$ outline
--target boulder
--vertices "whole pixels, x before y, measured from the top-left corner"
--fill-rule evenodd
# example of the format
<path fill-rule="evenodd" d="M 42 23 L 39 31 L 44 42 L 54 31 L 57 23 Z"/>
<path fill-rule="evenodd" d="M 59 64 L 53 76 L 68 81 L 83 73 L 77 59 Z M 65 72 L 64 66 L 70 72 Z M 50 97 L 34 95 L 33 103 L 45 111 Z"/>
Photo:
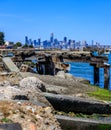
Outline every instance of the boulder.
<path fill-rule="evenodd" d="M 5 87 L 0 87 L 0 100 L 13 100 L 17 101 L 15 100 L 25 101 L 29 101 L 35 104 L 42 106 L 51 106 L 51 105 L 42 94 L 40 90 L 37 88 L 36 87 L 36 91 L 32 89 L 22 88 L 17 87 L 19 86 L 7 86 Z"/>
<path fill-rule="evenodd" d="M 42 81 L 35 77 L 30 77 L 28 78 L 22 79 L 22 81 L 20 81 L 19 85 L 13 86 L 10 85 L 12 84 L 8 81 L 3 80 L 5 81 L 0 82 L 0 129 L 9 130 L 51 130 L 61 130 L 60 126 L 53 114 L 53 110 L 54 110 L 52 106 L 46 99 L 40 90 L 45 91 L 45 87 Z"/>
<path fill-rule="evenodd" d="M 69 73 L 65 73 L 65 78 L 67 79 L 71 79 L 75 80 L 75 77 L 71 74 Z"/>
<path fill-rule="evenodd" d="M 68 79 L 76 79 L 71 75 L 73 74 L 67 73 L 66 73 L 63 71 L 59 71 L 56 76 L 61 78 Z"/>
<path fill-rule="evenodd" d="M 46 88 L 48 93 L 61 94 L 66 93 L 67 92 L 67 88 L 66 88 L 62 86 L 53 85 L 45 84 Z"/>
<path fill-rule="evenodd" d="M 37 90 L 35 89 L 39 88 L 41 91 L 45 92 L 46 90 L 45 86 L 41 80 L 35 77 L 28 77 L 23 79 L 22 79 L 19 84 L 20 86 L 20 88 L 33 89 Z"/>
<path fill-rule="evenodd" d="M 56 76 L 62 78 L 66 79 L 65 78 L 65 72 L 63 71 L 59 71 Z"/>
<path fill-rule="evenodd" d="M 40 75 L 35 75 L 46 84 L 45 85 L 45 86 L 48 91 L 49 93 L 49 91 L 52 92 L 57 93 L 70 95 L 74 95 L 78 93 L 83 93 L 87 94 L 87 92 L 94 91 L 95 91 L 95 87 L 91 87 L 86 84 L 84 84 L 78 81 L 77 78 L 74 77 L 73 79 L 67 78 L 61 78 L 58 76 L 41 75 Z"/>

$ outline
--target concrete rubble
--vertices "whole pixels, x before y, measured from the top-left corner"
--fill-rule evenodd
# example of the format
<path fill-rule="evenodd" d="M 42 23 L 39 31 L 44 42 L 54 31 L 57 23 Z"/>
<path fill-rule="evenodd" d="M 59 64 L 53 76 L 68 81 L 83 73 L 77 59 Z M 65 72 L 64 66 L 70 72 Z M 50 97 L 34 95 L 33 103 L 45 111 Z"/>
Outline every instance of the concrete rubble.
<path fill-rule="evenodd" d="M 15 87 L 14 83 L 12 86 L 11 83 L 7 80 L 1 81 L 0 84 L 0 129 L 7 130 L 30 130 L 61 130 L 60 126 L 53 114 L 53 110 L 54 110 L 50 103 L 48 102 L 42 94 L 42 89 L 43 91 L 45 90 L 45 86 L 44 86 L 42 81 L 37 78 L 33 77 L 29 77 L 21 80 L 20 81 Z"/>
<path fill-rule="evenodd" d="M 56 76 L 45 75 L 41 75 L 28 72 L 24 71 L 21 72 L 9 58 L 4 58 L 3 63 L 4 63 L 6 68 L 6 72 L 1 72 L 0 75 L 0 129 L 7 130 L 57 130 L 61 130 L 59 122 L 61 119 L 62 121 L 65 119 L 59 118 L 58 119 L 58 122 L 55 116 L 54 115 L 54 110 L 53 106 L 49 102 L 45 97 L 43 92 L 48 92 L 48 97 L 58 99 L 57 101 L 59 101 L 59 96 L 62 101 L 60 104 L 65 101 L 67 100 L 69 104 L 69 98 L 66 96 L 70 95 L 71 97 L 70 101 L 77 102 L 77 107 L 76 109 L 73 105 L 74 111 L 78 109 L 78 105 L 82 104 L 84 102 L 86 103 L 85 99 L 89 98 L 86 92 L 95 91 L 95 88 L 87 86 L 88 81 L 84 79 L 80 78 L 76 78 L 69 74 L 64 73 L 64 71 L 58 72 Z M 105 103 L 100 103 L 102 104 L 101 109 L 105 106 L 107 106 L 111 107 L 107 102 Z M 47 70 L 48 66 L 44 65 L 46 66 L 47 75 L 49 71 L 50 70 Z M 64 105 L 62 105 L 60 110 L 63 110 Z M 77 124 L 77 129 L 75 130 L 80 130 L 80 129 Z M 91 97 L 91 101 L 87 101 L 87 104 L 93 100 Z M 79 100 L 81 96 L 82 100 Z M 67 123 L 64 123 L 64 127 L 65 125 Z M 97 103 L 98 107 L 100 106 Z M 64 121 L 67 122 L 68 120 Z M 60 105 L 57 106 L 60 107 Z M 85 110 L 84 107 L 83 110 Z M 49 94 L 52 93 L 54 94 Z M 72 108 L 72 103 L 71 106 Z M 82 105 L 80 108 L 81 109 Z M 90 114 L 90 109 L 89 112 Z M 78 124 L 79 120 L 77 123 Z"/>

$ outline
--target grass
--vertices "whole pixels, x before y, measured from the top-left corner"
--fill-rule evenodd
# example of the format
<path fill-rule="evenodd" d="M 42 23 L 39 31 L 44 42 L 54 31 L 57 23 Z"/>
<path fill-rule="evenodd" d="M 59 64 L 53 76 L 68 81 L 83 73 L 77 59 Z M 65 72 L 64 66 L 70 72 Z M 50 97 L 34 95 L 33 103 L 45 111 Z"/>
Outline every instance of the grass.
<path fill-rule="evenodd" d="M 102 89 L 98 87 L 93 86 L 97 89 L 96 90 L 92 92 L 88 92 L 87 94 L 92 97 L 95 97 L 97 99 L 107 101 L 111 101 L 111 91 L 104 89 Z M 91 87 L 93 87 L 92 85 Z"/>
<path fill-rule="evenodd" d="M 1 122 L 12 123 L 12 120 L 11 120 L 7 118 L 3 118 L 2 117 Z"/>
<path fill-rule="evenodd" d="M 90 126 L 87 128 L 85 129 L 90 130 L 96 129 L 99 130 L 111 130 L 111 124 L 97 124 L 99 125 L 95 125 L 94 128 Z M 72 127 L 68 126 L 70 127 L 66 127 L 65 130 L 76 130 L 78 128 L 74 127 L 76 128 Z"/>
<path fill-rule="evenodd" d="M 85 114 L 81 113 L 68 112 L 67 114 L 67 112 L 59 111 L 54 111 L 54 114 L 66 116 L 73 117 L 71 118 L 76 117 L 81 118 L 90 119 L 99 120 L 100 118 L 111 117 L 111 115 L 103 114 L 96 114 L 94 113 L 90 115 Z"/>
<path fill-rule="evenodd" d="M 98 129 L 99 130 L 111 130 L 111 124 L 101 124 L 97 125 Z"/>

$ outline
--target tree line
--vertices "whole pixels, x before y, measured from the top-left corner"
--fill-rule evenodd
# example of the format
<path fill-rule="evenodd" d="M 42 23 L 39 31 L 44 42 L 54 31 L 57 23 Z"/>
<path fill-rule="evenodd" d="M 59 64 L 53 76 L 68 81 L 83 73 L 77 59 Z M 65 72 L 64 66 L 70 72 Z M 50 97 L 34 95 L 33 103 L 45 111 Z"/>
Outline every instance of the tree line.
<path fill-rule="evenodd" d="M 5 38 L 4 33 L 5 32 L 0 32 L 0 45 L 4 45 L 5 43 L 4 36 Z"/>
<path fill-rule="evenodd" d="M 5 36 L 4 32 L 0 32 L 0 46 L 4 45 L 5 43 Z M 18 42 L 14 44 L 13 48 L 21 47 L 22 45 L 22 43 L 20 42 Z M 27 45 L 25 42 L 25 46 L 24 44 L 23 48 L 27 48 L 28 47 L 33 48 L 33 45 Z"/>

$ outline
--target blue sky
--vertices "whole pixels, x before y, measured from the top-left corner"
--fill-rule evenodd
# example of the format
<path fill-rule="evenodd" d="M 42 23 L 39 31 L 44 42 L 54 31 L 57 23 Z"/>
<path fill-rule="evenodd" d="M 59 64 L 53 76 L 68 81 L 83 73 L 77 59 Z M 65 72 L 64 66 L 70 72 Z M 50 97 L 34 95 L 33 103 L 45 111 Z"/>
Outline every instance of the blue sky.
<path fill-rule="evenodd" d="M 102 44 L 111 44 L 111 0 L 0 0 L 0 31 L 3 31 L 5 34 L 5 40 L 8 41 L 13 41 L 15 42 L 20 41 L 24 43 L 25 36 L 28 36 L 29 38 L 36 39 L 41 38 L 41 40 L 49 39 L 51 31 L 52 33 L 53 31 L 55 39 L 56 38 L 58 38 L 58 40 L 62 40 L 64 36 L 66 36 L 70 39 L 75 39 L 73 40 L 80 41 L 85 40 L 89 42 L 92 40 L 96 41 Z"/>

